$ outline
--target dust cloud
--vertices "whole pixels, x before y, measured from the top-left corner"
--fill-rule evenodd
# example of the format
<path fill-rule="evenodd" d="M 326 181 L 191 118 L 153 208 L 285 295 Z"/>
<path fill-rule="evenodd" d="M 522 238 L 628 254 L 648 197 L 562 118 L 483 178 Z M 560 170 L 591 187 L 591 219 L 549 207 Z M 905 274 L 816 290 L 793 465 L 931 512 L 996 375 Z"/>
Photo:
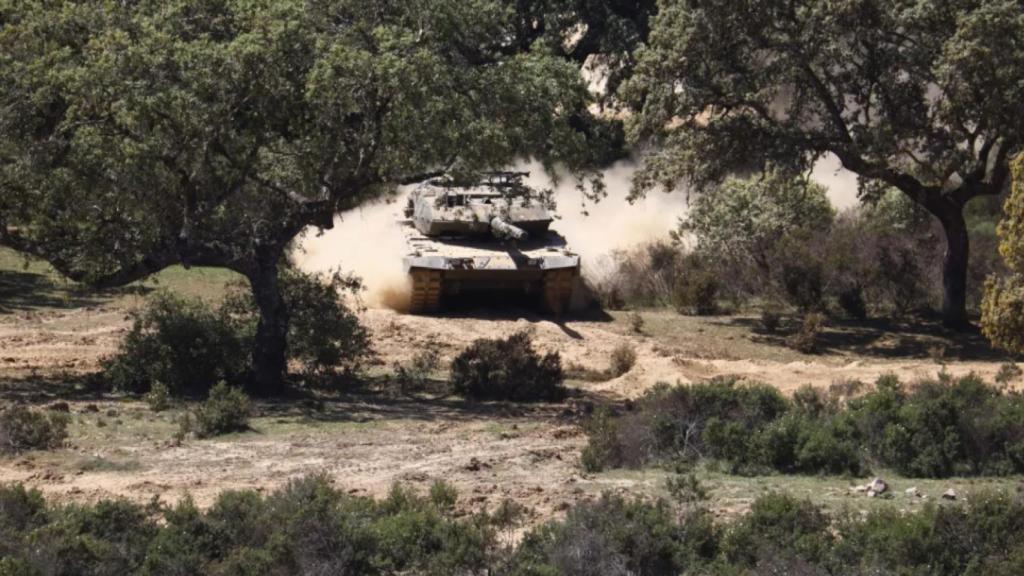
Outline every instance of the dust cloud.
<path fill-rule="evenodd" d="M 627 201 L 633 176 L 639 166 L 635 162 L 621 161 L 603 172 L 607 196 L 598 202 L 585 202 L 573 179 L 566 177 L 554 183 L 539 164 L 529 164 L 521 168 L 531 173 L 528 183 L 537 188 L 554 189 L 558 218 L 551 226 L 566 238 L 570 248 L 581 256 L 582 273 L 587 280 L 599 282 L 615 269 L 614 252 L 668 238 L 670 232 L 678 227 L 680 218 L 685 216 L 687 209 L 686 194 L 650 191 L 644 198 L 631 203 Z"/>
<path fill-rule="evenodd" d="M 585 202 L 573 179 L 565 176 L 554 182 L 538 163 L 522 163 L 514 169 L 530 172 L 528 183 L 537 188 L 554 190 L 558 216 L 552 227 L 565 237 L 570 248 L 581 255 L 584 277 L 598 282 L 614 270 L 614 252 L 666 238 L 687 212 L 687 195 L 679 192 L 670 194 L 655 190 L 631 204 L 627 199 L 637 163 L 622 161 L 603 171 L 608 196 L 598 202 Z M 338 269 L 358 275 L 365 284 L 364 302 L 371 307 L 406 311 L 411 293 L 411 285 L 401 262 L 406 250 L 404 237 L 396 221 L 400 220 L 408 189 L 385 201 L 379 201 L 336 216 L 334 229 L 319 232 L 311 228 L 301 240 L 294 254 L 295 263 L 306 272 L 327 272 Z M 839 165 L 838 159 L 826 158 L 816 166 L 812 177 L 830 189 L 829 196 L 838 209 L 842 209 L 856 204 L 856 178 Z"/>
<path fill-rule="evenodd" d="M 401 217 L 406 195 L 401 192 L 398 197 L 368 204 L 335 217 L 334 228 L 320 232 L 315 229 L 307 230 L 294 254 L 296 265 L 305 272 L 328 272 L 339 269 L 347 273 L 354 273 L 362 279 L 366 290 L 362 297 L 369 307 L 393 309 L 404 312 L 408 307 L 411 294 L 411 284 L 403 268 L 402 259 L 406 252 L 404 237 L 396 223 Z"/>

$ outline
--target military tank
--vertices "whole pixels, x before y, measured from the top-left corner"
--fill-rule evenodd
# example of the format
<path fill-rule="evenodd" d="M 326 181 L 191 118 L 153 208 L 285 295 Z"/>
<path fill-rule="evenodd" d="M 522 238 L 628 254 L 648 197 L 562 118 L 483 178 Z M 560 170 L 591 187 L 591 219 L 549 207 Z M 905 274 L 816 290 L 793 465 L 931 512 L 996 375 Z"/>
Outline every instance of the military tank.
<path fill-rule="evenodd" d="M 411 279 L 412 289 L 410 312 L 417 313 L 437 311 L 450 302 L 473 295 L 518 296 L 537 304 L 547 313 L 560 315 L 568 309 L 580 267 L 580 257 L 569 249 L 564 237 L 549 228 L 554 218 L 547 205 L 523 180 L 529 173 L 504 172 L 486 174 L 477 180 L 466 182 L 444 177 L 425 182 L 411 192 L 404 213 L 406 220 L 402 222 L 408 248 L 403 264 Z"/>

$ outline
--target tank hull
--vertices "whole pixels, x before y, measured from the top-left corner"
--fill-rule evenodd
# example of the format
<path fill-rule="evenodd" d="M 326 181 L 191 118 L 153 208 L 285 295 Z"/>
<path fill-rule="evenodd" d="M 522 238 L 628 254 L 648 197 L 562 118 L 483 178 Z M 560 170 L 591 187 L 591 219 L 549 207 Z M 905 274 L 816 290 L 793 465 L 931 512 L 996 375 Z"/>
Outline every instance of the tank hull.
<path fill-rule="evenodd" d="M 566 247 L 564 238 L 552 231 L 533 237 L 529 241 L 512 243 L 455 237 L 427 237 L 407 221 L 404 225 L 409 251 L 403 262 L 412 284 L 411 313 L 426 313 L 441 310 L 447 303 L 475 295 L 493 295 L 496 301 L 509 297 L 535 302 L 545 313 L 560 315 L 568 310 L 580 268 L 580 257 Z"/>

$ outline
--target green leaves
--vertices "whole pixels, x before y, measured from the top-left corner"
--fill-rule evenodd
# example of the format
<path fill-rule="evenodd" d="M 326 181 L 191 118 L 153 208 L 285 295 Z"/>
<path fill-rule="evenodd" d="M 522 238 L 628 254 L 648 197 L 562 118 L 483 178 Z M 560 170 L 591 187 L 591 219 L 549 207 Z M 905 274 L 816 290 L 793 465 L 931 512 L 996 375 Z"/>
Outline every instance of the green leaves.
<path fill-rule="evenodd" d="M 964 178 L 973 170 L 987 175 L 982 143 L 1000 141 L 1006 148 L 1020 148 L 1024 132 L 1018 111 L 1024 74 L 1024 12 L 1015 1 L 829 2 L 806 3 L 730 1 L 711 4 L 686 0 L 667 0 L 654 20 L 649 46 L 639 52 L 637 73 L 621 93 L 639 113 L 628 122 L 631 140 L 663 148 L 638 181 L 637 194 L 657 186 L 687 182 L 701 188 L 721 180 L 728 173 L 766 163 L 804 169 L 826 150 L 838 154 L 846 167 L 867 178 L 906 188 L 896 174 L 910 174 L 925 186 L 945 187 L 954 171 Z"/>
<path fill-rule="evenodd" d="M 1013 189 L 1005 204 L 1005 216 L 999 226 L 998 233 L 1001 239 L 1000 250 L 1009 270 L 1009 274 L 1002 278 L 991 277 L 986 284 L 986 292 L 982 305 L 982 329 L 987 338 L 996 345 L 1015 353 L 1024 353 L 1024 156 L 1018 156 L 1014 161 L 1014 178 Z"/>
<path fill-rule="evenodd" d="M 17 201 L 0 205 L 5 220 L 19 222 L 39 252 L 61 251 L 62 268 L 80 278 L 104 278 L 160 252 L 160 262 L 193 261 L 244 269 L 259 246 L 284 246 L 302 228 L 386 191 L 409 176 L 453 166 L 463 172 L 499 168 L 519 158 L 533 156 L 579 168 L 589 156 L 584 138 L 570 126 L 569 118 L 585 112 L 589 97 L 576 67 L 539 46 L 514 46 L 516 18 L 508 4 L 497 0 L 385 2 L 346 0 L 222 0 L 119 3 L 103 0 L 52 3 L 32 0 L 0 7 L 5 26 L 0 36 L 0 186 Z"/>

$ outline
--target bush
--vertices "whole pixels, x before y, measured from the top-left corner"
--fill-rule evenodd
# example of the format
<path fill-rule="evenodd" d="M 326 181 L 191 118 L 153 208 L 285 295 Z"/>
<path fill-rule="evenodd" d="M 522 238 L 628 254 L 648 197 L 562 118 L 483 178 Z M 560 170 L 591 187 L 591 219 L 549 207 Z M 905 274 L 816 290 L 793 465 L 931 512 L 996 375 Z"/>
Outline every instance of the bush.
<path fill-rule="evenodd" d="M 651 503 L 606 494 L 598 501 L 581 503 L 571 510 L 564 521 L 550 524 L 528 533 L 512 561 L 521 574 L 624 575 L 631 574 L 674 575 L 683 573 L 688 555 L 684 553 L 688 545 L 699 542 L 698 538 L 684 539 L 685 530 L 674 522 L 669 509 L 663 502 Z"/>
<path fill-rule="evenodd" d="M 145 394 L 145 401 L 153 412 L 160 412 L 168 409 L 171 405 L 171 393 L 169 388 L 161 382 L 154 382 L 151 386 L 150 390 Z"/>
<path fill-rule="evenodd" d="M 241 385 L 249 368 L 258 316 L 255 305 L 247 288 L 237 285 L 218 308 L 198 299 L 190 299 L 167 293 L 159 293 L 150 299 L 143 309 L 133 314 L 133 324 L 117 354 L 103 362 L 105 379 L 116 390 L 146 394 L 157 381 L 166 386 L 171 396 L 205 396 L 217 382 L 225 381 L 233 385 Z M 372 353 L 369 333 L 356 316 L 338 297 L 342 292 L 356 293 L 360 288 L 359 280 L 336 273 L 330 276 L 309 275 L 285 269 L 279 278 L 282 295 L 289 309 L 288 355 L 290 359 L 301 362 L 311 373 L 321 375 L 338 370 L 347 374 L 357 370 Z"/>
<path fill-rule="evenodd" d="M 288 357 L 299 362 L 312 374 L 321 375 L 337 372 L 348 374 L 358 371 L 362 365 L 372 354 L 372 344 L 369 332 L 343 300 L 342 296 L 356 297 L 362 289 L 362 282 L 356 277 L 335 272 L 328 274 L 306 274 L 293 269 L 285 269 L 279 274 L 280 290 L 289 312 Z M 253 331 L 258 317 L 257 309 L 247 286 L 239 285 L 227 297 L 223 309 L 234 317 L 242 319 Z"/>
<path fill-rule="evenodd" d="M 944 576 L 1020 574 L 1024 559 L 1024 500 L 1003 494 L 973 493 L 966 504 L 927 505 L 911 513 L 884 506 L 862 514 L 842 513 L 831 517 L 813 503 L 775 492 L 755 497 L 748 512 L 716 521 L 702 505 L 698 487 L 692 480 L 679 484 L 685 493 L 677 510 L 663 500 L 632 499 L 610 494 L 572 506 L 564 517 L 527 530 L 519 543 L 500 541 L 494 526 L 515 526 L 521 507 L 504 503 L 494 515 L 474 514 L 457 520 L 450 512 L 448 489 L 437 490 L 445 496 L 427 498 L 397 484 L 383 501 L 348 495 L 321 475 L 296 479 L 266 496 L 250 490 L 222 492 L 208 509 L 202 511 L 188 498 L 170 507 L 107 500 L 81 505 L 48 504 L 39 492 L 18 486 L 0 488 L 0 574 L 188 575 L 303 574 L 496 574 L 511 576 L 574 575 L 578 576 L 712 574 L 894 574 Z"/>
<path fill-rule="evenodd" d="M 50 411 L 44 413 L 19 405 L 12 405 L 0 412 L 0 453 L 15 454 L 28 450 L 42 450 L 58 448 L 62 446 L 67 436 L 67 428 L 70 418 L 66 413 Z"/>
<path fill-rule="evenodd" d="M 920 382 L 908 390 L 893 378 L 879 380 L 876 392 L 851 401 L 850 410 L 872 442 L 872 454 L 882 464 L 893 468 L 906 476 L 929 477 L 947 477 L 953 475 L 1005 475 L 1024 471 L 1024 398 L 1017 392 L 1004 392 L 983 382 L 976 376 L 971 375 L 955 380 L 947 378 Z"/>
<path fill-rule="evenodd" d="M 239 384 L 249 364 L 250 341 L 242 324 L 223 311 L 215 310 L 201 300 L 184 298 L 163 292 L 153 296 L 142 310 L 133 313 L 133 323 L 117 354 L 104 362 L 104 371 L 107 381 L 117 390 L 136 393 L 146 393 L 156 381 L 165 384 L 174 395 L 204 395 L 215 384 L 221 380 Z"/>
<path fill-rule="evenodd" d="M 229 386 L 226 382 L 220 382 L 210 390 L 209 398 L 195 411 L 195 432 L 200 438 L 247 430 L 252 409 L 249 398 L 240 389 Z"/>
<path fill-rule="evenodd" d="M 636 334 L 642 334 L 643 332 L 645 321 L 642 315 L 638 311 L 634 311 L 629 315 L 628 319 L 630 327 L 632 332 Z"/>
<path fill-rule="evenodd" d="M 472 399 L 485 400 L 540 401 L 555 401 L 563 398 L 566 392 L 562 386 L 563 376 L 560 355 L 556 352 L 550 352 L 542 356 L 533 349 L 531 335 L 524 330 L 504 339 L 478 339 L 456 357 L 451 364 L 451 382 L 455 391 Z"/>
<path fill-rule="evenodd" d="M 752 567 L 759 559 L 770 556 L 782 551 L 811 562 L 819 562 L 827 557 L 829 549 L 834 543 L 834 538 L 829 530 L 831 522 L 819 507 L 806 500 L 800 500 L 781 493 L 769 493 L 756 499 L 752 505 L 751 510 L 732 526 L 723 541 L 722 551 L 731 564 Z"/>
<path fill-rule="evenodd" d="M 636 363 L 637 357 L 635 349 L 630 344 L 620 344 L 613 349 L 610 358 L 610 364 L 609 368 L 610 374 L 614 377 L 618 377 L 623 375 L 630 371 Z"/>
<path fill-rule="evenodd" d="M 405 365 L 395 362 L 394 367 L 394 377 L 401 393 L 406 394 L 422 391 L 426 389 L 431 375 L 437 370 L 440 364 L 440 354 L 435 348 L 427 348 L 416 352 L 409 364 Z"/>
<path fill-rule="evenodd" d="M 693 267 L 676 279 L 673 294 L 673 306 L 679 314 L 713 315 L 718 311 L 718 304 L 717 300 L 719 288 L 718 277 L 711 271 Z"/>
<path fill-rule="evenodd" d="M 825 318 L 823 314 L 816 312 L 812 312 L 805 315 L 799 330 L 787 338 L 786 342 L 789 347 L 806 354 L 814 353 L 818 351 L 819 337 L 824 324 Z"/>
<path fill-rule="evenodd" d="M 617 417 L 601 409 L 584 426 L 589 439 L 580 464 L 588 471 L 710 458 L 727 463 L 733 472 L 772 470 L 789 473 L 865 474 L 869 463 L 891 468 L 910 477 L 935 477 L 1018 474 L 1024 472 L 1024 394 L 1003 391 L 971 375 L 958 379 L 944 378 L 920 382 L 908 389 L 893 377 L 879 378 L 874 391 L 852 399 L 847 386 L 838 386 L 826 393 L 807 388 L 797 391 L 790 401 L 768 386 L 737 385 L 735 381 L 721 380 L 685 386 L 658 385 L 638 401 L 634 410 Z"/>

